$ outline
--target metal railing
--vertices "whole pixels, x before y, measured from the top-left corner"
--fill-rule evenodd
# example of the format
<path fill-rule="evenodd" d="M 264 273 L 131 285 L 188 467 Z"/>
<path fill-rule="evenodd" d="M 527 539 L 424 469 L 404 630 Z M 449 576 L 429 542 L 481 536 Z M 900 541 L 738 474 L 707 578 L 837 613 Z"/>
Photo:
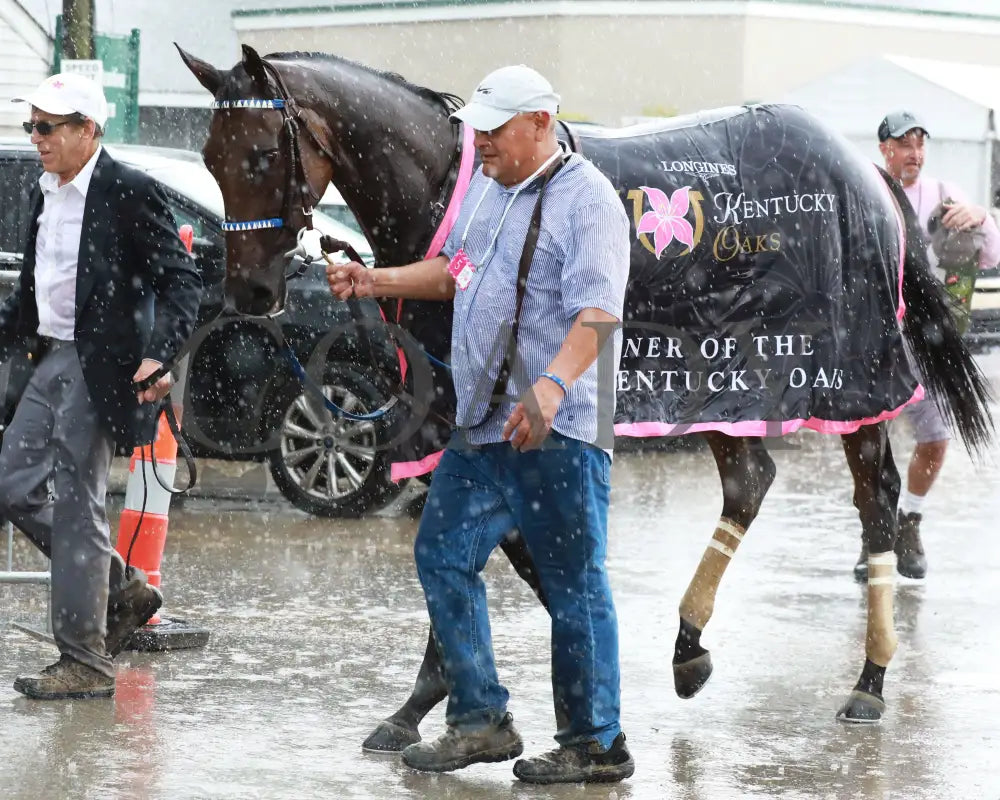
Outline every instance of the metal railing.
<path fill-rule="evenodd" d="M 0 572 L 0 583 L 19 584 L 50 584 L 50 571 L 41 572 L 14 570 L 13 565 L 13 549 L 14 529 L 12 523 L 8 521 L 4 523 L 7 541 L 6 552 L 6 569 Z"/>
<path fill-rule="evenodd" d="M 37 584 L 46 586 L 46 606 L 45 629 L 41 630 L 16 620 L 9 620 L 10 626 L 36 639 L 52 644 L 54 641 L 51 636 L 51 593 L 49 589 L 51 582 L 50 572 L 14 570 L 13 559 L 13 553 L 14 527 L 10 521 L 3 521 L 7 540 L 6 549 L 6 569 L 0 572 L 0 584 Z"/>

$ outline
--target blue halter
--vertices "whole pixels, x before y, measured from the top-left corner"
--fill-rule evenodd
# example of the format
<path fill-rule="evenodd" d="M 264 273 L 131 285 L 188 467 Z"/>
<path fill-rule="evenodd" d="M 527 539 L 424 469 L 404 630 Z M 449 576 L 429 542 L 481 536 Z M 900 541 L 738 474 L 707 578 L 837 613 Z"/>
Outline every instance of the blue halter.
<path fill-rule="evenodd" d="M 222 100 L 213 101 L 210 107 L 214 110 L 246 109 L 253 110 L 279 110 L 285 113 L 286 103 L 285 99 L 265 99 L 252 98 L 248 99 Z M 285 220 L 280 217 L 244 221 L 222 220 L 221 227 L 224 232 L 242 232 L 281 228 L 285 226 Z M 308 218 L 311 213 L 311 209 L 302 209 Z"/>

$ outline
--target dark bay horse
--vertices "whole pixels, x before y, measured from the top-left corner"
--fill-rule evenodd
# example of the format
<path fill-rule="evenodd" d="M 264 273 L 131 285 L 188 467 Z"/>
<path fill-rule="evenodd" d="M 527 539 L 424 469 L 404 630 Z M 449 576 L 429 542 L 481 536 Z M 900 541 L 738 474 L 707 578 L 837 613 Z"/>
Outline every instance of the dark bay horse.
<path fill-rule="evenodd" d="M 680 606 L 680 623 L 672 662 L 678 695 L 691 698 L 708 681 L 713 664 L 701 641 L 723 573 L 758 512 L 776 471 L 761 437 L 805 426 L 841 434 L 866 543 L 874 555 L 870 563 L 866 657 L 858 682 L 837 715 L 846 722 L 876 722 L 883 716 L 883 676 L 896 647 L 892 610 L 896 506 L 901 484 L 886 435 L 886 419 L 921 393 L 902 345 L 904 334 L 921 374 L 970 448 L 983 444 L 991 434 L 986 385 L 952 322 L 944 294 L 930 276 L 914 215 L 900 188 L 798 109 L 767 107 L 704 113 L 645 135 L 565 128 L 572 146 L 585 154 L 618 185 L 636 228 L 626 317 L 665 324 L 654 337 L 627 337 L 619 385 L 619 433 L 701 433 L 715 456 L 723 491 L 721 518 Z M 222 188 L 228 220 L 226 294 L 239 313 L 261 315 L 281 310 L 288 252 L 328 183 L 334 182 L 361 223 L 380 265 L 407 264 L 423 257 L 461 177 L 462 132 L 447 119 L 457 99 L 330 55 L 280 52 L 263 58 L 244 45 L 242 61 L 226 72 L 181 51 L 184 62 L 216 100 L 204 160 Z M 364 742 L 367 749 L 398 750 L 419 738 L 418 723 L 447 694 L 432 633 L 412 696 Z M 439 303 L 407 301 L 398 320 L 431 354 L 448 352 L 450 309 Z M 797 345 L 802 356 L 828 352 L 852 366 L 847 377 L 837 365 L 787 382 L 804 391 L 774 399 L 769 375 Z M 702 324 L 709 317 L 757 325 L 722 371 Z M 515 568 L 545 604 L 526 549 L 515 532 L 501 545 Z M 729 381 L 755 403 L 749 421 L 713 404 Z M 668 371 L 655 359 L 669 346 L 676 361 Z M 680 357 L 684 335 L 703 356 Z M 661 383 L 675 379 L 688 385 L 670 392 Z M 435 391 L 445 397 L 452 391 L 444 380 Z M 280 225 L 240 224 L 275 219 Z"/>

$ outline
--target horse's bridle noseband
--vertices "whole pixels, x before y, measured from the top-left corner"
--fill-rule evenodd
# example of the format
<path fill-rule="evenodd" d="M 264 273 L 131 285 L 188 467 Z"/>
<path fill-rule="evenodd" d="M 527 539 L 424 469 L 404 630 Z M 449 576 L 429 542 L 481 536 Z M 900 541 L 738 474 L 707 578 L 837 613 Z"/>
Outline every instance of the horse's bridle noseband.
<path fill-rule="evenodd" d="M 304 130 L 318 150 L 332 163 L 336 160 L 327 146 L 301 116 L 301 111 L 288 91 L 277 69 L 270 62 L 262 61 L 264 69 L 274 82 L 277 98 L 263 99 L 215 100 L 210 107 L 214 110 L 240 109 L 257 110 L 279 110 L 282 115 L 282 130 L 286 135 L 288 146 L 287 154 L 289 159 L 288 182 L 283 199 L 281 217 L 275 217 L 241 221 L 226 219 L 221 226 L 224 232 L 242 232 L 291 227 L 296 184 L 300 198 L 300 208 L 305 220 L 305 229 L 311 230 L 313 208 L 321 198 L 313 195 L 303 164 L 299 136 L 300 128 Z"/>

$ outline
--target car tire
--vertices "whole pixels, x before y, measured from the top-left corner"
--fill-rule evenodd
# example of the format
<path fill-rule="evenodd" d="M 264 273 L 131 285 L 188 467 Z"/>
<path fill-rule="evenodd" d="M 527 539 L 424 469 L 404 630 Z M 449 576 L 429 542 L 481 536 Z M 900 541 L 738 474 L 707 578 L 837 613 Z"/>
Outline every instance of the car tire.
<path fill-rule="evenodd" d="M 273 398 L 272 407 L 277 413 L 276 433 L 279 437 L 279 447 L 268 454 L 271 475 L 282 495 L 298 508 L 311 514 L 327 517 L 358 517 L 385 504 L 401 490 L 389 479 L 390 465 L 387 451 L 375 449 L 383 427 L 372 421 L 358 421 L 335 417 L 312 391 L 296 383 L 294 392 L 282 391 Z M 371 413 L 385 401 L 368 379 L 344 365 L 330 365 L 325 376 L 323 390 L 326 397 L 345 410 L 357 414 Z"/>

